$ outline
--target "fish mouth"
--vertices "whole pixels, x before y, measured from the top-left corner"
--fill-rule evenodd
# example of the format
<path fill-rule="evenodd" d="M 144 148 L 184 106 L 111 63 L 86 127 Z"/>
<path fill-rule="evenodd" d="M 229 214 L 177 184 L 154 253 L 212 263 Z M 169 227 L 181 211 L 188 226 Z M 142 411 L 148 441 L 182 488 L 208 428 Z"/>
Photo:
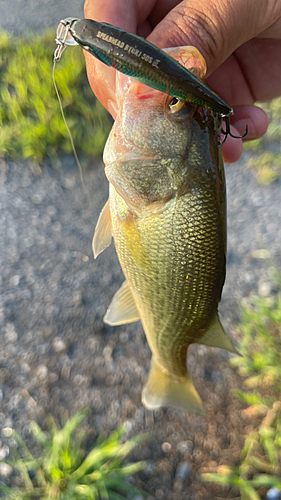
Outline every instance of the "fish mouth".
<path fill-rule="evenodd" d="M 106 165 L 112 164 L 111 165 L 123 162 L 146 163 L 151 162 L 152 164 L 165 162 L 169 163 L 172 157 L 174 162 L 182 159 L 182 154 L 176 154 L 175 150 L 172 153 L 168 152 L 148 152 L 143 148 L 142 148 L 133 141 L 131 137 L 128 137 L 126 131 L 123 126 L 117 135 L 114 135 L 105 147 L 103 160 Z"/>

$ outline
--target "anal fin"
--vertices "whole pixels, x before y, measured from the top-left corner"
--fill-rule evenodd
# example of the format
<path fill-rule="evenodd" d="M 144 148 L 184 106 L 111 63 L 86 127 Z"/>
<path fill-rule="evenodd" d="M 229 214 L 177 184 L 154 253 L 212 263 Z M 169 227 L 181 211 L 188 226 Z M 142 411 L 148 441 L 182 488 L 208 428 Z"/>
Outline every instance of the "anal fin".
<path fill-rule="evenodd" d="M 227 350 L 232 353 L 240 355 L 227 336 L 219 319 L 217 311 L 216 312 L 206 331 L 204 333 L 196 343 L 205 345 L 209 347 L 214 347 L 221 348 Z"/>
<path fill-rule="evenodd" d="M 171 406 L 184 409 L 184 410 L 195 411 L 198 413 L 204 413 L 201 400 L 187 371 L 186 376 L 180 377 L 176 376 L 170 373 L 159 365 L 154 357 L 152 357 L 150 373 L 147 383 L 142 392 L 142 402 L 146 408 L 152 410 L 164 406 Z"/>
<path fill-rule="evenodd" d="M 104 322 L 110 325 L 120 325 L 133 322 L 139 320 L 140 316 L 136 306 L 133 296 L 126 280 L 115 294 L 109 307 L 104 317 Z"/>
<path fill-rule="evenodd" d="M 95 258 L 107 248 L 111 244 L 112 236 L 112 226 L 109 200 L 108 200 L 102 210 L 99 217 L 95 230 L 94 239 L 93 237 L 92 245 L 94 256 Z"/>

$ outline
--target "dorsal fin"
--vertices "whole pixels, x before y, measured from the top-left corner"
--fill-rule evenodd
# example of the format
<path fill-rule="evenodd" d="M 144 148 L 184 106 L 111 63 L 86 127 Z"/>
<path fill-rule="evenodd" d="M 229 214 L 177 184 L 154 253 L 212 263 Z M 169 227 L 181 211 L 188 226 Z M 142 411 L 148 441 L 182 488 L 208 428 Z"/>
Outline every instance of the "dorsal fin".
<path fill-rule="evenodd" d="M 119 325 L 133 322 L 139 320 L 140 316 L 136 306 L 133 296 L 126 280 L 115 294 L 109 307 L 104 317 L 104 322 L 110 325 Z"/>
<path fill-rule="evenodd" d="M 94 256 L 95 258 L 107 248 L 111 244 L 112 236 L 112 228 L 109 199 L 103 208 L 101 212 L 95 229 L 95 233 L 93 238 L 92 245 Z"/>

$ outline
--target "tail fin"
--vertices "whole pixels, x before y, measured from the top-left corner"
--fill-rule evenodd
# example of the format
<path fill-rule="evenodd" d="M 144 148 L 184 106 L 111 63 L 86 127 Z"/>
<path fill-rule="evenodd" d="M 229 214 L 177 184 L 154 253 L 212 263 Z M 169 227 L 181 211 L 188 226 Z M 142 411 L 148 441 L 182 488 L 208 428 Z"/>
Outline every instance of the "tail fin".
<path fill-rule="evenodd" d="M 204 413 L 201 400 L 188 373 L 183 377 L 178 377 L 164 370 L 157 362 L 154 357 L 152 357 L 151 368 L 146 386 L 144 388 L 142 394 L 142 401 L 145 407 L 152 410 L 164 406 L 171 406 L 193 411 L 200 413 Z"/>

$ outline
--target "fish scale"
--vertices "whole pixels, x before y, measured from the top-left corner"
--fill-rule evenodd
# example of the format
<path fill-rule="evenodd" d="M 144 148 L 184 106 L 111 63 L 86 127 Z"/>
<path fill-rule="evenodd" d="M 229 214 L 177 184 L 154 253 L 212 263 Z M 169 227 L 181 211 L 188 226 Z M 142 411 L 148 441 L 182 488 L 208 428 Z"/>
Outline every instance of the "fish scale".
<path fill-rule="evenodd" d="M 202 197 L 194 197 L 187 195 L 176 201 L 176 214 L 174 205 L 170 205 L 160 217 L 154 216 L 154 229 L 150 230 L 151 224 L 150 218 L 136 219 L 135 225 L 140 234 L 143 246 L 147 251 L 151 267 L 149 275 L 141 272 L 138 264 L 128 249 L 126 238 L 118 217 L 118 208 L 113 204 L 111 212 L 115 244 L 120 261 L 126 277 L 132 288 L 137 303 L 145 318 L 143 322 L 147 337 L 152 349 L 170 372 L 178 376 L 185 372 L 187 366 L 182 366 L 182 339 L 184 343 L 184 349 L 187 350 L 186 344 L 195 333 L 199 336 L 198 331 L 205 326 L 212 317 L 214 309 L 217 305 L 224 278 L 221 265 L 225 258 L 225 251 L 222 239 L 222 229 L 218 223 L 221 207 L 216 201 L 216 183 L 210 186 L 202 184 Z M 207 224 L 202 225 L 201 212 L 205 210 L 209 213 Z M 111 195 L 111 200 L 119 196 L 115 193 Z M 214 296 L 214 290 L 219 288 L 219 293 Z M 181 345 L 176 356 L 176 345 Z M 153 326 L 153 338 L 150 332 Z M 195 215 L 188 217 L 190 212 Z M 188 234 L 189 238 L 181 237 Z M 211 192 L 208 197 L 208 188 Z M 173 261 L 171 266 L 170 256 Z M 200 240 L 198 236 L 205 240 Z"/>

